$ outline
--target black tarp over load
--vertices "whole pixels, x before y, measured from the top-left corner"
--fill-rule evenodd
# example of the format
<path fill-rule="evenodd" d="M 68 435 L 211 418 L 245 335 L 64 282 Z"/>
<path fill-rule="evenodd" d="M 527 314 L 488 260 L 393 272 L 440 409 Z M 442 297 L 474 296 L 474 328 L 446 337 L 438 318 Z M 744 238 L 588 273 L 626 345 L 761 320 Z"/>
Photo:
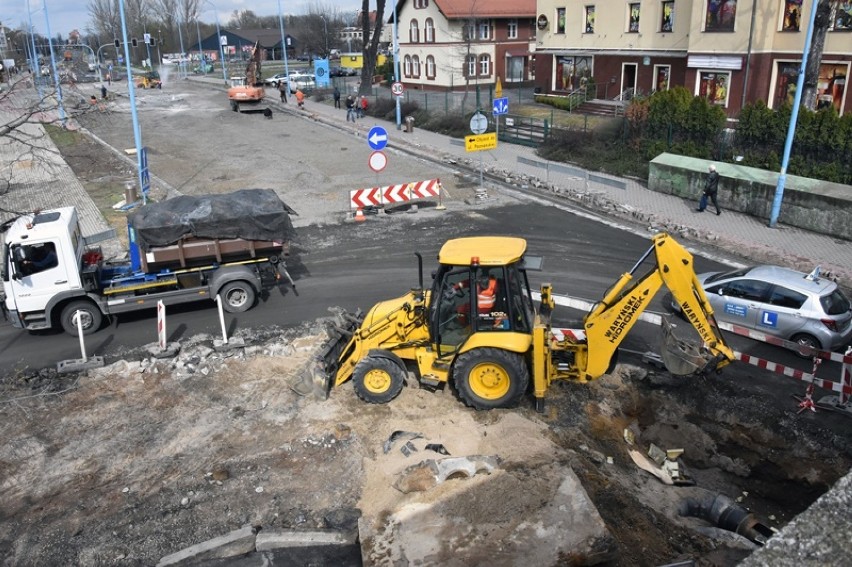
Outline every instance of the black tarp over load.
<path fill-rule="evenodd" d="M 272 189 L 246 189 L 227 194 L 177 197 L 162 202 L 149 204 L 130 214 L 127 223 L 135 230 L 136 242 L 143 252 L 155 247 L 172 245 L 189 236 L 198 238 L 217 239 L 241 238 L 246 240 L 289 241 L 296 235 L 289 214 L 298 214 L 284 203 Z"/>

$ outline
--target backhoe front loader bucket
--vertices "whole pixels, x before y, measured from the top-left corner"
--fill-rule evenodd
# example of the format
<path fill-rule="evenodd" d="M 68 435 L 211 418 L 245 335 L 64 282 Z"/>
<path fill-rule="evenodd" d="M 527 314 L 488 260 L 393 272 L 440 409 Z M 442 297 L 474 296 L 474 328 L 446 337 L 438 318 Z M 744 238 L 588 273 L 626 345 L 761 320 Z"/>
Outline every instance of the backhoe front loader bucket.
<path fill-rule="evenodd" d="M 679 338 L 675 334 L 674 330 L 676 326 L 669 322 L 668 317 L 662 317 L 662 326 L 661 357 L 669 373 L 678 376 L 685 376 L 695 374 L 701 374 L 715 370 L 720 360 L 710 354 L 697 343 Z"/>
<path fill-rule="evenodd" d="M 298 395 L 305 396 L 312 395 L 321 400 L 327 399 L 333 382 L 340 365 L 340 357 L 354 334 L 360 327 L 363 320 L 363 314 L 359 309 L 354 315 L 341 310 L 337 310 L 333 321 L 328 322 L 327 330 L 329 337 L 323 344 L 318 352 L 304 370 L 299 378 L 289 385 Z"/>

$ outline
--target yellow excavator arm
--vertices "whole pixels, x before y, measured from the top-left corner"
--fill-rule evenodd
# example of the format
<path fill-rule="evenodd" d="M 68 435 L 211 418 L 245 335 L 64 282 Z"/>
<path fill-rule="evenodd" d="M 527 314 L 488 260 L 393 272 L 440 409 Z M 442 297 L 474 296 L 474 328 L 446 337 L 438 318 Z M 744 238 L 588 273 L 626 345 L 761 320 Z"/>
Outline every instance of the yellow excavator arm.
<path fill-rule="evenodd" d="M 588 380 L 598 378 L 607 372 L 616 349 L 633 327 L 658 291 L 664 284 L 673 295 L 686 319 L 698 333 L 711 358 L 696 371 L 721 368 L 734 360 L 734 354 L 725 342 L 713 316 L 713 311 L 694 271 L 692 255 L 666 233 L 660 233 L 653 237 L 653 245 L 629 272 L 625 273 L 585 317 L 584 325 L 587 341 L 587 350 L 585 358 L 578 352 L 577 366 L 583 379 Z M 642 277 L 635 279 L 634 275 L 641 264 L 653 253 L 656 258 L 656 266 Z M 668 363 L 669 370 L 675 372 Z"/>

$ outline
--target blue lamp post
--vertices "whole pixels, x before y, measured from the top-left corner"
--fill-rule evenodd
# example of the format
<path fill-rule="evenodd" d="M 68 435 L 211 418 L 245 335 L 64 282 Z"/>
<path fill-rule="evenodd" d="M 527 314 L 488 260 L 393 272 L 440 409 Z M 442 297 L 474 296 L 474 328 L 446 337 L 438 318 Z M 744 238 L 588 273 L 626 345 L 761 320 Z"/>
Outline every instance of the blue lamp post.
<path fill-rule="evenodd" d="M 284 33 L 284 27 L 282 14 L 281 9 L 281 0 L 278 0 L 278 8 L 279 26 L 281 38 L 283 55 L 284 66 L 285 76 L 289 77 L 288 60 L 287 50 L 286 37 Z"/>
<path fill-rule="evenodd" d="M 146 195 L 144 177 L 147 173 L 143 164 L 143 150 L 141 133 L 135 101 L 135 85 L 133 80 L 129 47 L 130 43 L 128 39 L 125 13 L 124 6 L 124 0 L 119 0 L 119 4 L 126 69 L 129 95 L 137 162 L 137 178 L 141 195 L 144 204 L 146 201 Z"/>
<path fill-rule="evenodd" d="M 214 3 L 210 0 L 204 0 L 204 2 L 208 3 L 212 6 L 214 10 L 214 14 L 216 22 L 217 36 L 217 42 L 219 46 L 220 55 L 223 73 L 223 79 L 227 86 L 228 78 L 226 64 L 221 38 L 221 33 L 218 16 L 217 9 Z"/>

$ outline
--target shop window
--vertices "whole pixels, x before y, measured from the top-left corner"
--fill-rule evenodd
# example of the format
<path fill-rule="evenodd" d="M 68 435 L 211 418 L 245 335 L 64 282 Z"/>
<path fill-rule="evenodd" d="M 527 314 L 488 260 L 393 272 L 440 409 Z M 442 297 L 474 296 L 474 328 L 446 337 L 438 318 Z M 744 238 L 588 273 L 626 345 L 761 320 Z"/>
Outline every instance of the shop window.
<path fill-rule="evenodd" d="M 701 71 L 699 74 L 699 82 L 697 95 L 707 99 L 712 104 L 718 105 L 723 107 L 727 106 L 729 90 L 730 76 L 730 72 Z"/>
<path fill-rule="evenodd" d="M 654 65 L 654 80 L 653 91 L 665 91 L 670 89 L 670 80 L 671 66 L 667 65 Z"/>

